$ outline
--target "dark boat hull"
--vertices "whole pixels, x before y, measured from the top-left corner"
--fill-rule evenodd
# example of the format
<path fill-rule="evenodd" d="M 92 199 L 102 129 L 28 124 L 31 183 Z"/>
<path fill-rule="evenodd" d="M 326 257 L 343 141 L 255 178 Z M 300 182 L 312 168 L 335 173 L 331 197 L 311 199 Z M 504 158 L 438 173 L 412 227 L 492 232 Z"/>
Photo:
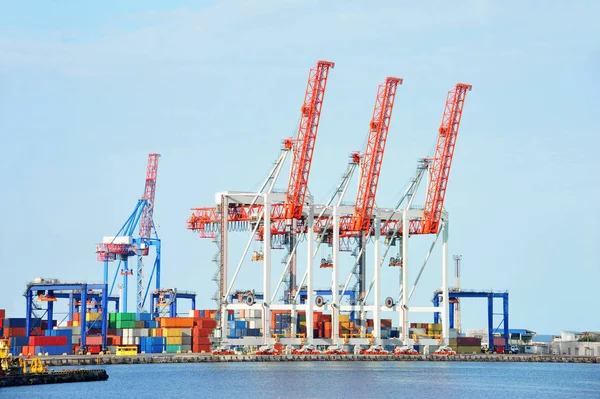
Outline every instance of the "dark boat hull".
<path fill-rule="evenodd" d="M 0 377 L 0 387 L 5 387 L 29 385 L 79 382 L 100 381 L 104 381 L 108 379 L 106 371 L 101 369 L 89 370 L 83 369 L 85 370 L 75 370 L 55 371 L 40 373 L 16 374 L 10 374 Z"/>

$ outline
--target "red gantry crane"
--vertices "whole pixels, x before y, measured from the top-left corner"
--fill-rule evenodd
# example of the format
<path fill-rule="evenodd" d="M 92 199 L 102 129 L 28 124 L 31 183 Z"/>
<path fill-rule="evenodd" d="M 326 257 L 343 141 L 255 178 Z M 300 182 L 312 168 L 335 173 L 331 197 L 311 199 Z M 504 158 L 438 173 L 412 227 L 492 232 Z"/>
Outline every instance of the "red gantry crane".
<path fill-rule="evenodd" d="M 438 234 L 449 176 L 457 137 L 460 125 L 466 93 L 472 89 L 472 85 L 458 83 L 453 90 L 448 91 L 441 124 L 438 130 L 438 137 L 434 157 L 428 160 L 430 177 L 425 202 L 423 218 L 410 220 L 409 235 L 422 234 Z M 382 222 L 381 235 L 386 236 L 402 236 L 402 220 L 388 220 Z"/>
<path fill-rule="evenodd" d="M 390 124 L 397 86 L 402 84 L 402 79 L 394 77 L 388 77 L 385 82 L 378 87 L 377 95 L 372 118 L 369 125 L 369 131 L 366 148 L 361 161 L 361 171 L 354 213 L 351 217 L 349 225 L 345 225 L 346 230 L 341 229 L 341 236 L 349 234 L 359 234 L 359 245 L 363 250 L 358 260 L 358 298 L 362 299 L 365 292 L 365 285 L 366 259 L 364 249 L 367 238 L 371 229 L 371 221 L 387 137 Z"/>
<path fill-rule="evenodd" d="M 313 154 L 317 135 L 319 122 L 329 71 L 334 66 L 334 62 L 324 61 L 318 61 L 315 67 L 310 70 L 307 86 L 301 111 L 301 116 L 296 139 L 287 143 L 292 147 L 293 157 L 291 171 L 284 204 L 273 204 L 270 210 L 271 226 L 265 226 L 271 229 L 271 235 L 288 235 L 290 252 L 294 246 L 295 236 L 297 232 L 297 222 L 302 219 L 302 212 L 305 199 Z M 197 208 L 188 220 L 188 229 L 199 232 L 202 237 L 210 237 L 212 232 L 221 224 L 222 216 L 215 208 Z M 238 222 L 250 222 L 258 215 L 262 214 L 263 204 L 229 204 L 227 211 L 227 223 Z M 295 289 L 295 261 L 290 269 L 288 295 L 288 300 Z M 226 289 L 221 283 L 220 288 L 220 298 L 224 297 Z M 257 239 L 262 240 L 262 227 L 257 233 Z M 224 267 L 221 260 L 220 270 L 222 275 Z"/>

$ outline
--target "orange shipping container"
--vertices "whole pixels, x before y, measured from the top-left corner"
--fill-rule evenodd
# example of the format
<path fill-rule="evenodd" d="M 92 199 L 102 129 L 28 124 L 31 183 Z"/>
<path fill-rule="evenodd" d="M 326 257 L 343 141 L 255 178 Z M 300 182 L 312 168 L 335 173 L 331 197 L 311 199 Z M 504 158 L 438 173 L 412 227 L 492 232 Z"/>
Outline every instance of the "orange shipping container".
<path fill-rule="evenodd" d="M 161 328 L 167 328 L 171 327 L 176 328 L 190 328 L 194 326 L 194 318 L 189 318 L 182 317 L 178 318 L 161 318 L 160 323 Z"/>

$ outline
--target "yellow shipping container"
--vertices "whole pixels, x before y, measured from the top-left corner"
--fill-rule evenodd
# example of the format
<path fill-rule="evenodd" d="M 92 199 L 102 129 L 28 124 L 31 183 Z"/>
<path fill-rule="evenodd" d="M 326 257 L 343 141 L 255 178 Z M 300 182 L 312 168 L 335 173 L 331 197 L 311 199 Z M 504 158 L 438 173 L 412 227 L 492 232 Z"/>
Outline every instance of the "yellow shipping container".
<path fill-rule="evenodd" d="M 480 353 L 481 351 L 481 347 L 479 346 L 463 346 L 459 347 L 453 347 L 457 353 L 464 354 Z"/>
<path fill-rule="evenodd" d="M 182 337 L 180 336 L 178 337 L 167 337 L 166 340 L 166 345 L 181 345 L 182 343 Z"/>
<path fill-rule="evenodd" d="M 80 326 L 79 321 L 73 321 L 73 322 L 72 326 L 76 327 Z"/>
<path fill-rule="evenodd" d="M 182 329 L 180 328 L 162 328 L 162 336 L 167 337 L 181 337 L 182 335 Z"/>
<path fill-rule="evenodd" d="M 89 312 L 87 313 L 86 314 L 86 321 L 94 321 L 98 320 L 98 321 L 102 320 L 102 313 L 93 313 Z"/>
<path fill-rule="evenodd" d="M 345 322 L 343 321 L 348 322 L 350 319 L 350 315 L 348 314 L 340 314 L 339 317 L 339 321 L 341 322 Z"/>

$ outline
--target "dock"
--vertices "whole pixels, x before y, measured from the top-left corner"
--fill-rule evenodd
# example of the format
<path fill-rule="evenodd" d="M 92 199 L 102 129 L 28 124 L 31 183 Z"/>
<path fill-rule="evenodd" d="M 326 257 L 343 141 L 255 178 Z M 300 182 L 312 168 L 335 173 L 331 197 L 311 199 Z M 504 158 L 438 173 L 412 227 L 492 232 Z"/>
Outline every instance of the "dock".
<path fill-rule="evenodd" d="M 256 355 L 252 354 L 244 355 L 218 355 L 192 353 L 188 354 L 139 354 L 135 356 L 95 355 L 82 355 L 48 356 L 42 357 L 42 363 L 46 366 L 86 366 L 130 364 L 197 363 L 236 362 L 277 362 L 300 361 L 425 361 L 448 362 L 526 362 L 549 363 L 600 363 L 600 357 L 596 356 L 535 355 L 473 354 L 461 354 L 453 356 L 420 355 L 344 355 Z"/>

